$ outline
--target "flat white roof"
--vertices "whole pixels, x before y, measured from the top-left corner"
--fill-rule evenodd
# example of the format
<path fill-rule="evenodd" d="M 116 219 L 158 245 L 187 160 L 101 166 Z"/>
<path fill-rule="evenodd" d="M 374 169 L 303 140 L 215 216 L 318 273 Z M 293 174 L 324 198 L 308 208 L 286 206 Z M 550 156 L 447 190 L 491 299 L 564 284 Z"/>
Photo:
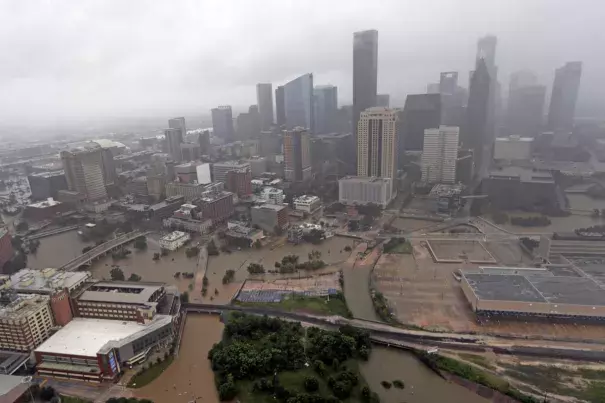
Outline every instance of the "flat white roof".
<path fill-rule="evenodd" d="M 137 332 L 145 329 L 146 325 L 130 321 L 99 319 L 75 318 L 58 331 L 35 350 L 36 352 L 74 355 L 90 357 L 95 356 L 104 345 L 111 341 L 116 341 L 130 336 Z"/>
<path fill-rule="evenodd" d="M 164 241 L 168 241 L 168 242 L 177 240 L 188 235 L 187 233 L 180 231 L 174 231 L 170 233 L 161 238 L 160 240 Z"/>

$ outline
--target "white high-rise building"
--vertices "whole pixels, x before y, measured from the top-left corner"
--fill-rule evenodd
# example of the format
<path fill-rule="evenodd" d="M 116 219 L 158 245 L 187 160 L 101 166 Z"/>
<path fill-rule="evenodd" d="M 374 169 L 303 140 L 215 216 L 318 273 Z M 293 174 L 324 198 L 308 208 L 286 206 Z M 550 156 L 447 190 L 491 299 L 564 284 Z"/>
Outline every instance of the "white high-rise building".
<path fill-rule="evenodd" d="M 429 183 L 455 183 L 456 173 L 456 165 L 458 149 L 459 127 L 441 125 L 439 128 L 426 129 L 424 132 L 424 142 L 421 162 L 422 170 L 422 182 Z"/>
<path fill-rule="evenodd" d="M 397 158 L 397 133 L 396 129 L 397 113 L 392 109 L 381 107 L 373 107 L 361 112 L 357 130 L 357 176 L 364 177 L 369 177 L 388 178 L 392 179 L 391 184 L 395 182 L 396 176 Z"/>

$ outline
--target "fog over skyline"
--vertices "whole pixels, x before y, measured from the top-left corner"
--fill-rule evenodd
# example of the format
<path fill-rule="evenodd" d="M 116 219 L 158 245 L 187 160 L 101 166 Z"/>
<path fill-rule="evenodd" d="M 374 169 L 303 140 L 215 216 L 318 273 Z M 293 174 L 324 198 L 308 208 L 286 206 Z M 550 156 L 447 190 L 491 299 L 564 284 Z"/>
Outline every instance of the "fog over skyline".
<path fill-rule="evenodd" d="M 239 111 L 256 102 L 255 83 L 272 82 L 274 87 L 304 73 L 314 73 L 314 83 L 338 85 L 339 105 L 352 103 L 352 32 L 374 28 L 379 31 L 378 92 L 391 94 L 391 106 L 403 106 L 407 94 L 425 92 L 427 83 L 438 81 L 440 71 L 459 71 L 462 86 L 467 86 L 468 71 L 473 69 L 477 38 L 490 33 L 498 37 L 496 62 L 499 68 L 499 79 L 506 94 L 511 72 L 522 69 L 534 70 L 550 94 L 555 69 L 568 61 L 583 61 L 583 71 L 577 116 L 582 116 L 582 108 L 605 110 L 605 88 L 600 77 L 605 70 L 605 35 L 601 27 L 605 6 L 597 0 L 458 0 L 429 0 L 421 2 L 403 0 L 355 1 L 95 1 L 14 1 L 0 2 L 0 48 L 3 58 L 0 68 L 0 124 L 106 117 L 205 114 L 216 105 L 229 104 Z"/>

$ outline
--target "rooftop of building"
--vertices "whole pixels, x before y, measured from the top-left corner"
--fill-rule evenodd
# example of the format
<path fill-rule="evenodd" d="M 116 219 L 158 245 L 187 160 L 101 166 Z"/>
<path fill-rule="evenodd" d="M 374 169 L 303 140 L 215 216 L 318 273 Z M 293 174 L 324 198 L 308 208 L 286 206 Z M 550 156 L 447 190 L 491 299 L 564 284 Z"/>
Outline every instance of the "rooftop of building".
<path fill-rule="evenodd" d="M 242 168 L 249 167 L 249 163 L 247 162 L 236 160 L 232 160 L 230 161 L 217 162 L 212 165 L 218 167 Z"/>
<path fill-rule="evenodd" d="M 0 282 L 7 284 L 10 279 L 10 287 L 18 292 L 51 293 L 53 290 L 67 288 L 69 289 L 88 278 L 92 277 L 91 273 L 87 271 L 68 272 L 52 268 L 40 269 L 42 270 L 25 268 L 9 276 L 4 276 L 0 277 Z"/>
<path fill-rule="evenodd" d="M 281 189 L 276 188 L 268 186 L 263 188 L 262 192 L 266 194 L 283 194 L 283 190 Z"/>
<path fill-rule="evenodd" d="M 21 398 L 27 390 L 29 386 L 29 382 L 24 382 L 24 377 L 20 376 L 8 375 L 0 374 L 0 401 L 5 402 L 14 402 L 23 401 Z"/>
<path fill-rule="evenodd" d="M 89 357 L 95 357 L 101 348 L 108 343 L 112 341 L 118 341 L 133 335 L 145 329 L 147 325 L 142 324 L 132 321 L 100 319 L 75 318 L 59 330 L 35 350 L 35 352 L 60 354 Z"/>
<path fill-rule="evenodd" d="M 209 203 L 229 197 L 233 195 L 233 193 L 226 191 L 213 191 L 211 192 L 204 192 L 204 194 L 198 199 L 202 201 L 202 202 Z"/>
<path fill-rule="evenodd" d="M 48 304 L 49 298 L 48 296 L 35 294 L 18 294 L 14 292 L 7 292 L 5 291 L 0 294 L 0 318 L 7 319 L 17 319 L 23 316 L 38 310 L 41 304 Z"/>
<path fill-rule="evenodd" d="M 266 203 L 259 206 L 253 206 L 252 209 L 257 210 L 266 210 L 281 211 L 285 209 L 286 207 L 282 205 L 278 205 Z"/>
<path fill-rule="evenodd" d="M 180 231 L 174 231 L 166 235 L 161 238 L 162 241 L 166 241 L 168 242 L 175 241 L 182 238 L 187 236 L 188 234 L 184 232 Z"/>
<path fill-rule="evenodd" d="M 596 281 L 573 268 L 561 268 L 557 267 L 547 268 L 484 267 L 474 269 L 462 269 L 462 275 L 469 285 L 478 299 L 485 300 L 554 303 L 576 305 L 599 306 L 605 306 L 605 290 Z"/>
<path fill-rule="evenodd" d="M 165 185 L 167 186 L 175 186 L 182 187 L 199 188 L 203 188 L 207 186 L 207 184 L 197 183 L 174 182 L 173 182 L 170 182 Z"/>
<path fill-rule="evenodd" d="M 116 281 L 100 281 L 95 283 L 91 283 L 87 289 L 78 297 L 79 301 L 101 302 L 122 303 L 139 304 L 154 303 L 150 299 L 154 293 L 164 287 L 164 283 L 152 282 L 138 282 Z"/>
<path fill-rule="evenodd" d="M 510 165 L 510 166 L 499 167 L 498 169 L 492 170 L 489 171 L 489 178 L 503 178 L 518 177 L 523 182 L 548 183 L 554 183 L 553 175 L 549 172 L 536 169 Z"/>
<path fill-rule="evenodd" d="M 387 178 L 372 177 L 352 176 L 347 176 L 340 179 L 339 178 L 339 182 L 344 182 L 365 183 L 389 183 L 391 179 Z"/>
<path fill-rule="evenodd" d="M 503 137 L 497 137 L 496 140 L 498 142 L 503 142 L 501 143 L 508 142 L 519 142 L 530 143 L 534 141 L 534 138 L 530 137 L 523 137 L 516 135 L 509 135 L 511 136 Z"/>
<path fill-rule="evenodd" d="M 341 139 L 352 136 L 351 135 L 351 133 L 326 133 L 328 134 L 324 134 L 314 135 L 312 139 L 320 139 L 324 140 L 335 139 Z"/>
<path fill-rule="evenodd" d="M 431 190 L 429 194 L 430 197 L 450 197 L 456 195 L 460 195 L 464 189 L 464 184 L 436 184 Z"/>
<path fill-rule="evenodd" d="M 320 199 L 318 196 L 308 195 L 302 195 L 293 199 L 294 203 L 298 203 L 307 204 L 318 201 L 320 201 Z"/>
<path fill-rule="evenodd" d="M 61 202 L 57 201 L 52 198 L 48 198 L 47 200 L 29 204 L 26 206 L 29 208 L 36 208 L 40 209 L 47 208 L 62 204 Z"/>
<path fill-rule="evenodd" d="M 65 174 L 64 170 L 59 170 L 55 171 L 43 172 L 29 174 L 33 177 L 46 178 L 48 178 L 60 176 L 66 175 Z"/>

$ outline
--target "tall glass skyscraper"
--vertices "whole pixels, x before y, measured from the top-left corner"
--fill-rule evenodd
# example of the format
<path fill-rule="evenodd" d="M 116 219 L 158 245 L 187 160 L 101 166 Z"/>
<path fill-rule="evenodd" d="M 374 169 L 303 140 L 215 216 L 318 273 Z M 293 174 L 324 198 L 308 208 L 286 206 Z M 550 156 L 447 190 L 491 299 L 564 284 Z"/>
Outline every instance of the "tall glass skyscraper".
<path fill-rule="evenodd" d="M 323 85 L 314 87 L 314 116 L 315 122 L 314 126 L 315 130 L 315 134 L 325 134 L 335 132 L 335 121 L 338 110 L 337 93 L 337 87 L 330 85 Z"/>
<path fill-rule="evenodd" d="M 313 125 L 314 121 L 313 117 L 314 113 L 313 108 L 313 76 L 310 72 L 291 81 L 284 85 L 284 105 L 286 124 L 287 129 L 292 129 L 296 127 L 302 127 L 314 133 Z"/>
<path fill-rule="evenodd" d="M 377 88 L 377 60 L 378 32 L 375 30 L 366 30 L 368 31 L 355 32 L 353 40 L 353 120 L 354 128 L 357 128 L 357 123 L 360 117 L 360 113 L 368 108 L 375 106 L 376 102 Z"/>
<path fill-rule="evenodd" d="M 551 130 L 566 130 L 568 131 L 572 129 L 582 70 L 582 62 L 568 62 L 562 67 L 557 69 L 555 76 L 552 92 L 548 116 L 548 128 Z"/>

